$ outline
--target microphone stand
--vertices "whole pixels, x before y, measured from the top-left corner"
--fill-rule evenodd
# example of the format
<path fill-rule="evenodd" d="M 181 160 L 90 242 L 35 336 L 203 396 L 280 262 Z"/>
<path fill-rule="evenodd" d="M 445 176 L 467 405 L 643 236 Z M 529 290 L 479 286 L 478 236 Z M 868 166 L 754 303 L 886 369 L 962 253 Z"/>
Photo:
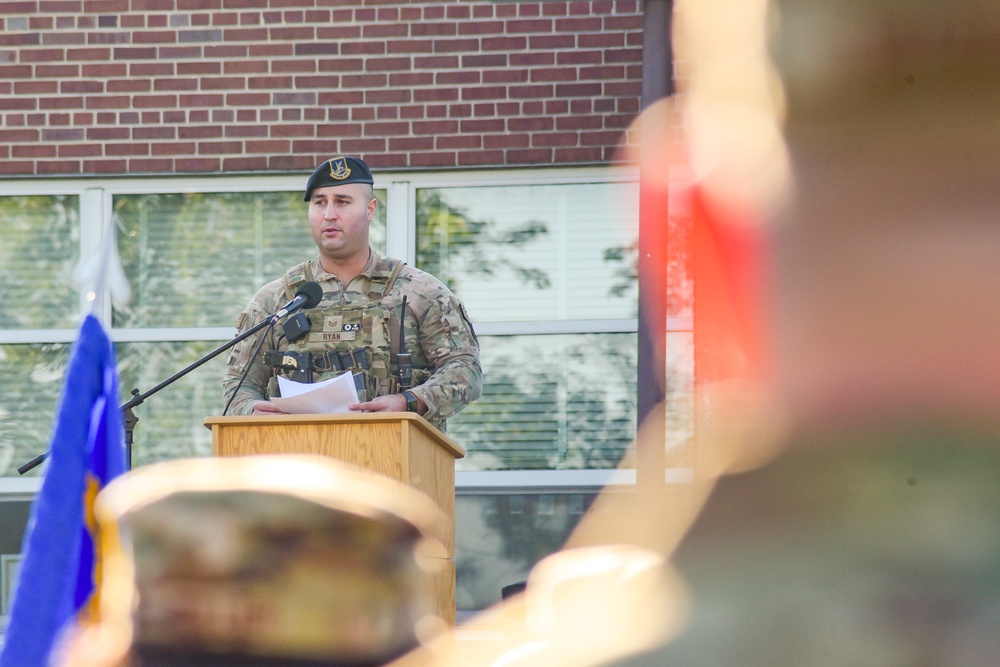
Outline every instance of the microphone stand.
<path fill-rule="evenodd" d="M 131 470 L 133 435 L 134 428 L 138 420 L 132 408 L 142 403 L 152 395 L 189 373 L 233 346 L 264 328 L 275 323 L 278 319 L 277 315 L 271 315 L 250 329 L 240 334 L 144 393 L 140 393 L 138 387 L 131 390 L 132 398 L 121 406 L 125 431 L 126 460 Z M 49 456 L 50 452 L 45 452 L 19 467 L 17 472 L 22 475 L 39 465 Z"/>

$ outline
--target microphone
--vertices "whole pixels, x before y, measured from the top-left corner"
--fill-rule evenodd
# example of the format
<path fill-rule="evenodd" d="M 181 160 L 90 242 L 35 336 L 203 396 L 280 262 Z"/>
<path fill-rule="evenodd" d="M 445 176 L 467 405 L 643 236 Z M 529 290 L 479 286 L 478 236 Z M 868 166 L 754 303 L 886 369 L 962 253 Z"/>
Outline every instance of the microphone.
<path fill-rule="evenodd" d="M 310 281 L 303 284 L 297 289 L 296 296 L 277 312 L 273 316 L 273 321 L 276 322 L 287 315 L 302 308 L 308 309 L 313 308 L 319 304 L 323 297 L 323 291 L 317 282 Z"/>

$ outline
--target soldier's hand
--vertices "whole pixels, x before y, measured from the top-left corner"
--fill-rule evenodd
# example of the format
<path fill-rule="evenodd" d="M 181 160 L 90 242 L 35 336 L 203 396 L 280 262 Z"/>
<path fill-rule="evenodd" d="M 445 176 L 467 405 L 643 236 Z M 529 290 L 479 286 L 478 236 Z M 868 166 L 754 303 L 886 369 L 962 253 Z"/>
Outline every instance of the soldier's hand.
<path fill-rule="evenodd" d="M 401 394 L 390 394 L 377 397 L 371 401 L 354 404 L 348 406 L 350 410 L 354 411 L 369 412 L 406 412 L 406 398 Z"/>
<path fill-rule="evenodd" d="M 287 414 L 270 401 L 259 401 L 254 404 L 253 411 L 253 415 L 270 414 Z"/>

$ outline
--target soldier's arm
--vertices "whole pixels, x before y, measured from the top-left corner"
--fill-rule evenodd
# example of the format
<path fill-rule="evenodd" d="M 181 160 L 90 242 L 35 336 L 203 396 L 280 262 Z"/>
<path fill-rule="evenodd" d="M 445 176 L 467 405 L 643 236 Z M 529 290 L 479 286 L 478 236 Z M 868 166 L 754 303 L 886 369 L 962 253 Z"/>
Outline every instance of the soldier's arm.
<path fill-rule="evenodd" d="M 243 383 L 239 384 L 241 376 L 250 362 L 250 357 L 259 340 L 258 335 L 268 335 L 269 340 L 273 338 L 273 333 L 265 330 L 240 342 L 232 350 L 227 361 L 227 369 L 223 382 L 223 392 L 224 404 L 232 399 L 227 415 L 245 415 L 252 414 L 256 403 L 267 401 L 266 392 L 267 383 L 272 373 L 271 369 L 262 363 L 260 357 L 254 360 Z M 248 330 L 263 320 L 267 313 L 251 304 L 240 316 L 237 322 L 237 331 L 242 332 Z M 270 349 L 274 344 L 273 339 L 263 343 L 263 349 Z"/>
<path fill-rule="evenodd" d="M 430 302 L 430 306 L 419 323 L 418 337 L 422 351 L 434 369 L 427 381 L 410 390 L 428 408 L 424 415 L 428 419 L 444 419 L 452 416 L 481 395 L 482 387 L 482 372 L 479 355 L 479 345 L 472 326 L 460 301 L 453 294 L 440 294 Z"/>

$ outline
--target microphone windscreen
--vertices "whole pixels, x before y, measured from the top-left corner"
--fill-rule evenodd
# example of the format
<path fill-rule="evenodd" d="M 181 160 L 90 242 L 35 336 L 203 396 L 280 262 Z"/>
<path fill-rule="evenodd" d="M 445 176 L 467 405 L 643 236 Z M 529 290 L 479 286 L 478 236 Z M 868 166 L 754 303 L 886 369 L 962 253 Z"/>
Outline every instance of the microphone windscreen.
<path fill-rule="evenodd" d="M 306 301 L 303 305 L 303 309 L 310 309 L 316 307 L 322 300 L 324 292 L 318 282 L 310 281 L 301 285 L 297 290 L 296 295 L 301 295 L 305 297 Z"/>

